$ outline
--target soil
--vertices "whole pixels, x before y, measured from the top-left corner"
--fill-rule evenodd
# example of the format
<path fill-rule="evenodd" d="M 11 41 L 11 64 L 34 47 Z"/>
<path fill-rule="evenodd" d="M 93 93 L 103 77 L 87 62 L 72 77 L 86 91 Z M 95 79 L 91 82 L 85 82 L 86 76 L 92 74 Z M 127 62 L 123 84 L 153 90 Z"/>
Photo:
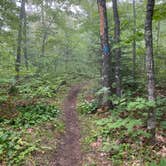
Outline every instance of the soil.
<path fill-rule="evenodd" d="M 64 105 L 64 112 L 63 117 L 65 124 L 65 131 L 64 133 L 59 140 L 59 144 L 57 148 L 56 159 L 55 157 L 55 162 L 50 165 L 55 166 L 81 166 L 82 164 L 82 158 L 81 147 L 80 138 L 81 140 L 80 130 L 77 112 L 76 111 L 76 101 L 77 95 L 79 92 L 82 86 L 83 85 L 75 85 L 77 86 L 73 86 L 69 92 L 68 96 L 65 98 Z"/>

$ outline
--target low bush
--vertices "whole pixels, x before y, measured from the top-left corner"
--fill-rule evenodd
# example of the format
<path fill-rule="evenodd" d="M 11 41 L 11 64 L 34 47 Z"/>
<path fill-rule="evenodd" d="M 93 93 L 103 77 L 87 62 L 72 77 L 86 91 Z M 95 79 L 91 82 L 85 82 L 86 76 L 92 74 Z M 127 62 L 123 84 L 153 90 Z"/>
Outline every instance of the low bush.
<path fill-rule="evenodd" d="M 38 140 L 35 141 L 37 142 L 30 142 L 26 139 L 26 135 L 31 133 L 31 135 L 33 131 L 33 127 L 34 127 L 43 123 L 43 122 L 54 121 L 58 116 L 60 112 L 54 105 L 50 105 L 43 103 L 35 103 L 37 104 L 24 106 L 17 107 L 18 115 L 17 117 L 10 119 L 1 119 L 0 126 L 1 124 L 0 133 L 0 164 L 4 164 L 10 166 L 16 165 L 20 165 L 28 155 L 29 154 L 34 151 L 40 149 L 38 145 Z"/>
<path fill-rule="evenodd" d="M 82 102 L 78 105 L 78 109 L 81 114 L 90 114 L 95 112 L 97 108 L 98 105 L 96 101 L 94 100 L 90 101 L 90 102 L 86 100 L 83 102 Z"/>

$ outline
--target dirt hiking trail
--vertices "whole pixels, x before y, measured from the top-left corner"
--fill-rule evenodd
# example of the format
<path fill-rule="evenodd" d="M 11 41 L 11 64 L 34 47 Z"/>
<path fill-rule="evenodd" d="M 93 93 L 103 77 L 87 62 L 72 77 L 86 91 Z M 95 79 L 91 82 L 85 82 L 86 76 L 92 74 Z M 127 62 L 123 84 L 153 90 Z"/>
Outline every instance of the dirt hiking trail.
<path fill-rule="evenodd" d="M 81 151 L 80 138 L 81 138 L 79 125 L 77 112 L 76 111 L 76 103 L 77 95 L 79 92 L 82 86 L 83 85 L 75 85 L 77 86 L 73 86 L 69 92 L 68 96 L 65 98 L 64 103 L 64 113 L 63 117 L 65 125 L 65 132 L 63 136 L 62 134 L 57 150 L 55 165 L 58 166 L 81 166 L 82 164 L 82 156 Z"/>

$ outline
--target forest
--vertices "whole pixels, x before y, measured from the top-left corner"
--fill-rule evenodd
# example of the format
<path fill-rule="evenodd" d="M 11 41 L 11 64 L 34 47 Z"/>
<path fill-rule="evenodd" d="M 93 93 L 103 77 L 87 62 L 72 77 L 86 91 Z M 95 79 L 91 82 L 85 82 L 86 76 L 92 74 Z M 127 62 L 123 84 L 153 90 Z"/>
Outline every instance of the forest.
<path fill-rule="evenodd" d="M 166 166 L 166 45 L 166 0 L 0 0 L 0 166 Z"/>

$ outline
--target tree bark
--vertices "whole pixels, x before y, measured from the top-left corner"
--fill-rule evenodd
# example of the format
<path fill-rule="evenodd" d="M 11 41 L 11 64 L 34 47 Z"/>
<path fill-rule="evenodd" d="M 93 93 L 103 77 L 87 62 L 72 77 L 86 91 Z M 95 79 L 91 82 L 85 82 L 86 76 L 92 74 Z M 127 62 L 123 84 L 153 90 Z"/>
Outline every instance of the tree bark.
<path fill-rule="evenodd" d="M 133 62 L 132 73 L 133 81 L 135 81 L 135 76 L 136 72 L 135 74 L 136 62 L 136 41 L 135 37 L 136 33 L 136 7 L 134 6 L 136 6 L 135 2 L 136 4 L 135 0 L 133 0 L 133 39 L 132 48 L 133 46 L 132 50 L 133 58 Z"/>
<path fill-rule="evenodd" d="M 100 38 L 101 42 L 102 58 L 103 63 L 102 66 L 102 86 L 107 89 L 103 95 L 102 98 L 102 106 L 105 106 L 109 108 L 112 108 L 112 102 L 108 99 L 111 94 L 111 59 L 110 48 L 108 40 L 108 23 L 107 18 L 106 1 L 104 0 L 97 0 L 98 8 L 100 19 Z"/>
<path fill-rule="evenodd" d="M 116 88 L 116 92 L 117 96 L 119 96 L 120 98 L 121 94 L 121 85 L 120 70 L 120 62 L 121 56 L 120 41 L 120 21 L 118 11 L 117 4 L 117 0 L 112 0 L 113 4 L 113 8 L 114 22 L 114 40 L 116 45 L 115 52 L 116 65 L 115 68 L 115 76 Z"/>
<path fill-rule="evenodd" d="M 153 43 L 152 28 L 153 10 L 154 10 L 155 0 L 148 0 L 146 10 L 147 10 L 146 12 L 145 29 L 145 35 L 146 53 L 146 65 L 147 75 L 148 83 L 147 87 L 148 91 L 148 97 L 149 101 L 155 101 L 155 89 L 154 72 L 154 67 L 153 50 Z M 147 127 L 151 135 L 150 139 L 150 143 L 152 143 L 152 145 L 155 141 L 155 137 L 156 119 L 155 110 L 153 109 L 152 108 L 149 112 L 148 120 L 147 123 Z"/>
<path fill-rule="evenodd" d="M 21 51 L 22 37 L 23 25 L 24 9 L 23 9 L 25 4 L 25 0 L 22 0 L 21 3 L 21 7 L 19 17 L 19 23 L 18 32 L 17 45 L 17 49 L 16 62 L 15 66 L 16 76 L 16 80 L 20 79 L 19 78 L 20 69 L 21 61 Z"/>

